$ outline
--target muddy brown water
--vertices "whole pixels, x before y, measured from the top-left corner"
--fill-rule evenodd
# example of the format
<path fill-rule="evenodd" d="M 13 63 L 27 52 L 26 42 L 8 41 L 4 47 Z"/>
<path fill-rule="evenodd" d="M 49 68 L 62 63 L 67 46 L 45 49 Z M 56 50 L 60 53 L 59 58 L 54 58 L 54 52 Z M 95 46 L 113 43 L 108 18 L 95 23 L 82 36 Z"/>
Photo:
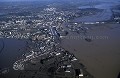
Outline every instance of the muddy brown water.
<path fill-rule="evenodd" d="M 88 34 L 87 32 L 87 36 L 91 36 L 95 37 L 98 36 L 98 38 L 93 38 L 91 42 L 87 42 L 85 39 L 81 38 L 71 38 L 71 36 L 76 37 L 74 36 L 79 36 L 81 35 L 73 32 L 69 32 L 69 36 L 68 34 L 67 38 L 63 38 L 62 41 L 61 45 L 67 50 L 74 54 L 80 61 L 82 63 L 87 67 L 88 72 L 92 74 L 95 78 L 117 78 L 118 75 L 120 71 L 120 40 L 120 29 L 119 24 L 107 24 L 105 25 L 100 25 L 96 27 L 93 27 L 91 31 L 90 29 Z M 104 38 L 101 38 L 102 37 Z"/>

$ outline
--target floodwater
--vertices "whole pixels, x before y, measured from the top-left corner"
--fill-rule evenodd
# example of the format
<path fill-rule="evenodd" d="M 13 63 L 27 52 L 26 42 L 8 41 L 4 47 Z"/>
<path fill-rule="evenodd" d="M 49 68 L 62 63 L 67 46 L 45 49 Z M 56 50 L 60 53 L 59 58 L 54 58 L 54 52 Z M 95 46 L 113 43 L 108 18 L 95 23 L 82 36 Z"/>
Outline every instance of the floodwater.
<path fill-rule="evenodd" d="M 113 14 L 111 10 L 111 8 L 113 8 L 115 6 L 120 4 L 120 3 L 115 1 L 111 2 L 107 1 L 109 2 L 104 2 L 97 4 L 92 4 L 92 6 L 88 5 L 80 6 L 79 9 L 93 8 L 102 9 L 103 11 L 96 13 L 98 14 L 88 16 L 84 16 L 77 18 L 72 21 L 76 22 L 91 22 L 89 23 L 94 22 L 92 23 L 99 21 L 106 21 L 110 19 L 111 19 L 111 18 Z"/>
<path fill-rule="evenodd" d="M 16 59 L 19 59 L 20 55 L 21 57 L 22 55 L 25 51 L 25 41 L 24 40 L 10 39 L 0 39 L 0 52 L 1 50 L 0 55 L 0 68 L 3 68 L 1 69 L 6 68 L 10 68 L 11 70 L 12 67 L 14 62 L 18 60 Z"/>
<path fill-rule="evenodd" d="M 68 34 L 67 38 L 63 38 L 62 41 L 61 45 L 67 50 L 74 54 L 80 61 L 82 63 L 87 67 L 88 72 L 92 74 L 95 78 L 117 78 L 118 75 L 120 71 L 120 47 L 119 49 L 120 43 L 120 29 L 119 24 L 105 24 L 101 25 L 93 26 L 93 28 L 91 28 L 87 34 L 92 40 L 91 42 L 87 42 L 84 38 L 78 38 L 80 37 L 74 38 L 76 36 L 84 36 L 73 32 L 69 32 L 69 36 Z M 73 36 L 72 38 L 70 37 Z"/>
<path fill-rule="evenodd" d="M 110 19 L 111 19 L 112 15 L 112 13 L 110 9 L 106 9 L 102 12 L 98 12 L 97 14 L 93 15 L 80 17 L 73 20 L 73 22 L 83 22 L 92 23 L 99 22 L 106 21 Z"/>

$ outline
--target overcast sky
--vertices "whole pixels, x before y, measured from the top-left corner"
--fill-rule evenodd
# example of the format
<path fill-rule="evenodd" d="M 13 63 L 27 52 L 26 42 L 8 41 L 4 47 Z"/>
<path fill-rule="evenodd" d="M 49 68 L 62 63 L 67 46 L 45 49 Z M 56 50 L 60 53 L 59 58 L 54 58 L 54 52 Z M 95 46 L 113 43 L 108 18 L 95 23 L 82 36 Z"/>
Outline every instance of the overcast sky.
<path fill-rule="evenodd" d="M 35 1 L 33 0 L 0 0 L 3 1 Z"/>
<path fill-rule="evenodd" d="M 1 1 L 49 1 L 47 0 L 0 0 Z M 88 1 L 120 1 L 120 0 L 85 0 Z M 82 1 L 86 1 L 84 0 L 79 0 Z M 53 0 L 48 0 L 51 1 Z"/>

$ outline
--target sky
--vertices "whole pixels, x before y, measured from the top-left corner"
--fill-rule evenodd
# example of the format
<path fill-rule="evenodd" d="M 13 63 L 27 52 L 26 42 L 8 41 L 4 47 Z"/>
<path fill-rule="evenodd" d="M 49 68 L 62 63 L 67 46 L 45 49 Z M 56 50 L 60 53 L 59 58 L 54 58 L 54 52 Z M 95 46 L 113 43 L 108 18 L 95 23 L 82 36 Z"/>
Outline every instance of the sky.
<path fill-rule="evenodd" d="M 32 0 L 0 0 L 3 1 L 34 1 Z"/>
<path fill-rule="evenodd" d="M 49 1 L 47 0 L 0 0 L 2 2 L 7 1 L 11 2 L 12 1 Z M 120 0 L 87 0 L 85 1 L 114 1 L 112 2 L 116 1 L 120 1 Z M 51 1 L 53 0 L 48 0 Z M 83 0 L 84 2 L 85 0 Z M 81 0 L 80 0 L 80 1 L 81 1 Z"/>
<path fill-rule="evenodd" d="M 2 2 L 6 2 L 6 1 L 10 2 L 17 1 L 42 1 L 40 0 L 0 0 Z"/>

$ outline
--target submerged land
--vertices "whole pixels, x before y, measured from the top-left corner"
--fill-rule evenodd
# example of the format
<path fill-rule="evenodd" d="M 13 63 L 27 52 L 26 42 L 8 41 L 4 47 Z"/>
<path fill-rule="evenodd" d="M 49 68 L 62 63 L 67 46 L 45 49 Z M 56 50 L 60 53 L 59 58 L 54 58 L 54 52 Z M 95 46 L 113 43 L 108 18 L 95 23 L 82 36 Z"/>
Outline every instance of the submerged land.
<path fill-rule="evenodd" d="M 61 1 L 55 0 L 51 1 L 49 0 L 47 1 L 37 1 L 5 2 L 0 2 L 0 77 L 5 78 L 10 78 L 8 77 L 15 78 L 80 78 L 117 78 L 120 71 L 120 47 L 119 49 L 120 43 L 120 35 L 119 37 L 120 31 L 120 4 L 119 0 L 114 1 L 110 0 L 110 1 L 95 0 L 91 1 L 91 0 L 87 1 L 71 0 Z"/>

